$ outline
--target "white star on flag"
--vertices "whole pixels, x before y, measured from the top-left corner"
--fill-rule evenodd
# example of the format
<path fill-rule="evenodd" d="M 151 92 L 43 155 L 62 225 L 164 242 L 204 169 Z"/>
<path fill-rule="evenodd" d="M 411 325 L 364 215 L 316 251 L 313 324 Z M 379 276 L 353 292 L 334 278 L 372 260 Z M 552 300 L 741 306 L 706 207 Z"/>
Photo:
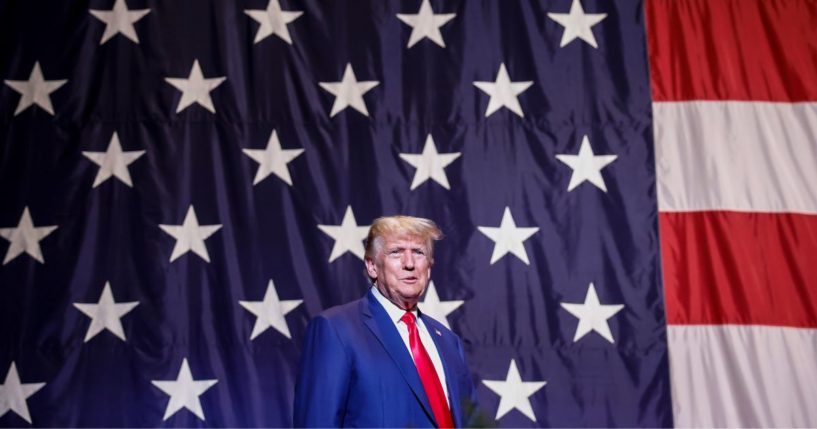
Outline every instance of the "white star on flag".
<path fill-rule="evenodd" d="M 594 48 L 598 48 L 596 40 L 592 31 L 592 27 L 606 18 L 607 13 L 593 14 L 586 14 L 581 4 L 580 0 L 573 0 L 569 13 L 548 13 L 548 17 L 564 27 L 564 30 L 559 47 L 563 47 L 572 41 L 578 38 L 586 42 Z"/>
<path fill-rule="evenodd" d="M 320 230 L 331 237 L 335 240 L 329 259 L 330 263 L 348 251 L 363 260 L 365 251 L 362 241 L 367 237 L 369 226 L 358 226 L 355 219 L 351 206 L 347 206 L 341 225 L 317 225 Z"/>
<path fill-rule="evenodd" d="M 207 262 L 210 262 L 209 255 L 204 240 L 208 238 L 221 228 L 222 224 L 206 225 L 199 225 L 199 223 L 193 205 L 190 205 L 187 212 L 182 225 L 170 225 L 160 224 L 159 227 L 165 232 L 173 237 L 177 240 L 170 258 L 170 262 L 172 262 L 181 256 L 190 251 L 198 255 Z"/>
<path fill-rule="evenodd" d="M 435 14 L 430 4 L 429 0 L 423 0 L 417 14 L 397 14 L 397 18 L 406 24 L 412 27 L 412 30 L 407 47 L 410 48 L 424 38 L 428 38 L 440 47 L 446 47 L 439 28 L 444 25 L 456 16 L 454 13 L 442 14 Z"/>
<path fill-rule="evenodd" d="M 214 379 L 206 380 L 194 380 L 186 358 L 184 358 L 176 380 L 152 380 L 151 383 L 165 393 L 170 396 L 163 419 L 165 421 L 182 408 L 186 408 L 192 412 L 200 419 L 204 422 L 205 418 L 199 397 L 212 386 L 218 382 Z"/>
<path fill-rule="evenodd" d="M 611 343 L 615 342 L 607 321 L 625 307 L 621 304 L 611 305 L 601 305 L 593 283 L 591 281 L 583 304 L 567 303 L 561 303 L 561 306 L 570 313 L 579 319 L 578 325 L 573 339 L 574 343 L 592 331 L 596 332 Z"/>
<path fill-rule="evenodd" d="M 139 40 L 133 24 L 138 21 L 150 12 L 150 9 L 132 10 L 128 9 L 125 0 L 115 0 L 114 7 L 110 10 L 98 10 L 90 9 L 89 11 L 95 18 L 107 24 L 100 42 L 100 46 L 117 34 L 121 34 L 132 41 L 138 44 Z"/>
<path fill-rule="evenodd" d="M 546 381 L 533 381 L 523 382 L 514 360 L 512 359 L 505 380 L 483 380 L 483 383 L 494 392 L 500 396 L 500 401 L 495 419 L 498 420 L 506 414 L 514 409 L 518 410 L 531 420 L 535 422 L 537 421 L 531 405 L 529 397 L 546 385 Z"/>
<path fill-rule="evenodd" d="M 14 113 L 14 117 L 32 105 L 37 105 L 53 116 L 55 113 L 49 95 L 69 81 L 67 79 L 57 80 L 45 80 L 40 66 L 39 62 L 35 62 L 34 66 L 27 81 L 5 80 L 4 83 L 22 95 Z"/>
<path fill-rule="evenodd" d="M 198 103 L 212 113 L 215 113 L 215 108 L 211 99 L 210 92 L 223 83 L 227 77 L 204 78 L 201 68 L 197 59 L 195 59 L 188 78 L 174 78 L 166 77 L 165 81 L 181 91 L 182 95 L 175 113 L 178 113 L 194 103 Z"/>
<path fill-rule="evenodd" d="M 284 316 L 293 310 L 302 303 L 302 300 L 280 300 L 272 279 L 270 279 L 264 296 L 263 301 L 239 301 L 239 304 L 257 317 L 250 339 L 253 340 L 259 335 L 272 326 L 287 338 L 291 338 L 290 332 Z"/>
<path fill-rule="evenodd" d="M 31 417 L 27 405 L 27 399 L 47 384 L 45 383 L 21 383 L 14 360 L 12 362 L 4 381 L 0 388 L 0 418 L 10 410 L 14 412 L 30 424 L 32 423 Z"/>
<path fill-rule="evenodd" d="M 265 10 L 248 9 L 243 12 L 260 24 L 253 43 L 256 44 L 271 35 L 276 35 L 287 43 L 291 45 L 292 41 L 288 30 L 287 25 L 300 17 L 304 13 L 301 11 L 283 11 L 278 0 L 270 0 Z"/>
<path fill-rule="evenodd" d="M 490 263 L 492 265 L 509 252 L 515 255 L 526 264 L 529 265 L 529 260 L 524 245 L 524 241 L 538 231 L 539 227 L 517 227 L 511 213 L 509 207 L 506 207 L 499 227 L 494 227 L 478 226 L 478 230 L 495 242 L 495 244 Z"/>
<path fill-rule="evenodd" d="M 99 333 L 106 329 L 125 342 L 126 338 L 120 319 L 138 305 L 139 301 L 115 303 L 112 293 L 110 283 L 106 281 L 101 296 L 96 304 L 78 303 L 72 303 L 77 309 L 92 319 L 83 342 L 87 342 Z"/>
<path fill-rule="evenodd" d="M 446 175 L 444 169 L 461 155 L 461 152 L 440 154 L 437 149 L 430 133 L 427 137 L 422 154 L 412 154 L 402 153 L 398 156 L 417 169 L 414 176 L 410 189 L 413 190 L 423 183 L 430 179 L 435 181 L 446 189 L 451 189 Z"/>
<path fill-rule="evenodd" d="M 585 181 L 588 181 L 603 191 L 607 191 L 606 185 L 601 174 L 601 170 L 616 159 L 617 155 L 595 155 L 590 144 L 588 136 L 584 135 L 578 155 L 559 154 L 555 157 L 573 170 L 567 191 L 569 192 Z"/>
<path fill-rule="evenodd" d="M 292 180 L 287 165 L 291 161 L 302 153 L 305 149 L 282 149 L 276 130 L 272 130 L 266 149 L 243 149 L 244 154 L 260 164 L 254 179 L 253 185 L 257 184 L 273 173 L 289 185 L 292 186 Z"/>
<path fill-rule="evenodd" d="M 425 294 L 423 301 L 420 302 L 422 313 L 426 314 L 438 321 L 446 327 L 450 329 L 450 326 L 447 319 L 447 315 L 451 313 L 463 304 L 463 300 L 440 301 L 438 294 L 433 281 L 430 281 Z"/>
<path fill-rule="evenodd" d="M 319 82 L 319 86 L 336 97 L 331 110 L 330 117 L 334 117 L 339 112 L 350 106 L 361 113 L 368 117 L 369 115 L 367 108 L 363 99 L 363 95 L 370 90 L 378 85 L 380 81 L 364 81 L 358 82 L 351 65 L 347 62 L 341 82 Z"/>
<path fill-rule="evenodd" d="M 3 266 L 24 252 L 31 256 L 40 263 L 44 263 L 44 260 L 39 243 L 44 238 L 57 229 L 57 226 L 51 226 L 35 227 L 28 208 L 27 205 L 24 209 L 17 227 L 0 228 L 0 236 L 9 241 L 10 244 L 4 259 Z"/>
<path fill-rule="evenodd" d="M 485 117 L 489 116 L 502 107 L 506 107 L 520 117 L 525 117 L 518 99 L 518 95 L 528 89 L 533 83 L 533 81 L 517 82 L 512 82 L 510 79 L 504 63 L 501 63 L 495 82 L 481 81 L 477 81 L 473 82 L 475 86 L 490 96 L 490 99 L 486 110 Z"/>
<path fill-rule="evenodd" d="M 131 151 L 123 151 L 119 139 L 118 135 L 115 131 L 105 152 L 84 151 L 81 153 L 99 167 L 95 180 L 92 186 L 94 189 L 112 176 L 117 178 L 129 187 L 133 187 L 129 171 L 128 166 L 144 154 L 145 150 Z"/>

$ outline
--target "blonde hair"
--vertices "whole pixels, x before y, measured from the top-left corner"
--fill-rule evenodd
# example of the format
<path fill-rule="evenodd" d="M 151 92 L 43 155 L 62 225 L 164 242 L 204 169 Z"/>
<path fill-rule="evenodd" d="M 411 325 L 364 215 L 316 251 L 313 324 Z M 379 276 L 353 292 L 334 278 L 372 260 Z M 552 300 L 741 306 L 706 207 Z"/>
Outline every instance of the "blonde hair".
<path fill-rule="evenodd" d="M 382 217 L 375 219 L 371 226 L 366 240 L 365 257 L 373 260 L 383 246 L 384 237 L 396 235 L 406 235 L 416 237 L 426 241 L 430 259 L 433 259 L 433 241 L 442 239 L 442 232 L 432 220 L 424 218 L 400 215 Z"/>

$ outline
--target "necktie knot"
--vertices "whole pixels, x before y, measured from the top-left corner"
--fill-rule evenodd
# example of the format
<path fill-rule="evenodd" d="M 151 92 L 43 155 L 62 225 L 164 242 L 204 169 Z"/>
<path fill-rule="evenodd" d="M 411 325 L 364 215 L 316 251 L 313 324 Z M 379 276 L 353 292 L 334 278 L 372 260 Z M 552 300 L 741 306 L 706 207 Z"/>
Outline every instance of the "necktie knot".
<path fill-rule="evenodd" d="M 401 318 L 400 320 L 404 322 L 407 326 L 411 327 L 411 326 L 415 325 L 416 321 L 415 317 L 413 313 L 407 311 Z"/>

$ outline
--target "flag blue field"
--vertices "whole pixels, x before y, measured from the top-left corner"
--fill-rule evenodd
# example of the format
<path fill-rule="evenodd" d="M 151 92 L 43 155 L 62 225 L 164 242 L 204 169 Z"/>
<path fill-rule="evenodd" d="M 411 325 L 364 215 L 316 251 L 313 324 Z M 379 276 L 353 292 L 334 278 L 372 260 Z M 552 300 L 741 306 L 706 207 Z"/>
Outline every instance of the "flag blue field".
<path fill-rule="evenodd" d="M 420 307 L 463 337 L 485 424 L 505 427 L 672 426 L 666 319 L 663 298 L 650 87 L 643 1 L 557 0 L 506 1 L 422 0 L 392 1 L 241 0 L 91 0 L 78 2 L 5 2 L 0 5 L 0 232 L 0 426 L 274 427 L 291 425 L 294 384 L 306 323 L 321 310 L 362 297 L 369 285 L 363 270 L 363 241 L 368 225 L 380 215 L 405 214 L 434 219 L 446 235 L 436 246 L 431 286 Z"/>

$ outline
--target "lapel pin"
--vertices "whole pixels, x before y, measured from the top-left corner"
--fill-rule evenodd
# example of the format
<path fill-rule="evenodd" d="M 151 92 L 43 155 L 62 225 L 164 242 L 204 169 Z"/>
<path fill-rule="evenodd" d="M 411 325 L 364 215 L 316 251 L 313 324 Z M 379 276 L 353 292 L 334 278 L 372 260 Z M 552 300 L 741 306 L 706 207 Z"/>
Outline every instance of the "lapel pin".
<path fill-rule="evenodd" d="M 439 336 L 442 336 L 441 332 L 439 330 L 435 329 L 435 333 Z"/>

